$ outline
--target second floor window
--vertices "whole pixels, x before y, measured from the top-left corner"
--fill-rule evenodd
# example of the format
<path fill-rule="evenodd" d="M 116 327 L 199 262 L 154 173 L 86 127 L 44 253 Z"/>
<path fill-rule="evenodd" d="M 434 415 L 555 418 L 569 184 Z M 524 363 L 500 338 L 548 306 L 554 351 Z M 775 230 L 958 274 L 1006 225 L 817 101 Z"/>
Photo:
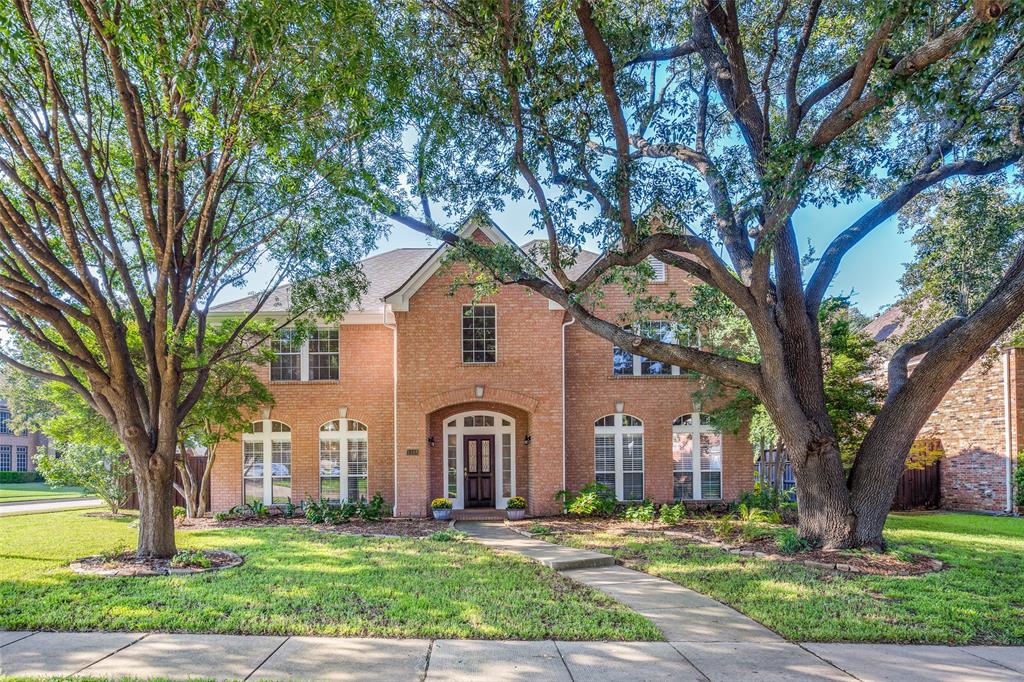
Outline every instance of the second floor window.
<path fill-rule="evenodd" d="M 292 332 L 287 330 L 281 332 L 272 340 L 271 345 L 274 355 L 271 365 L 271 381 L 301 381 L 301 359 L 302 343 L 297 340 Z"/>
<path fill-rule="evenodd" d="M 650 376 L 659 375 L 677 375 L 681 373 L 679 367 L 631 353 L 624 349 L 614 346 L 613 351 L 613 374 L 618 375 Z M 686 345 L 693 345 L 692 335 L 685 326 L 667 321 L 644 321 L 636 324 L 633 328 L 640 336 L 673 344 L 680 343 Z"/>
<path fill-rule="evenodd" d="M 14 432 L 10 429 L 9 421 L 11 416 L 9 411 L 3 410 L 5 411 L 0 411 L 0 434 L 10 434 Z"/>
<path fill-rule="evenodd" d="M 462 354 L 463 362 L 469 364 L 483 364 L 496 362 L 496 307 L 492 305 L 465 305 L 462 309 Z"/>
<path fill-rule="evenodd" d="M 309 379 L 314 381 L 319 380 L 337 380 L 339 376 L 339 334 L 337 329 L 318 329 L 310 338 L 308 342 L 309 354 Z"/>
<path fill-rule="evenodd" d="M 274 354 L 270 370 L 271 381 L 319 381 L 339 379 L 339 331 L 335 329 L 317 329 L 306 340 L 299 340 L 291 330 L 283 330 L 270 342 Z"/>

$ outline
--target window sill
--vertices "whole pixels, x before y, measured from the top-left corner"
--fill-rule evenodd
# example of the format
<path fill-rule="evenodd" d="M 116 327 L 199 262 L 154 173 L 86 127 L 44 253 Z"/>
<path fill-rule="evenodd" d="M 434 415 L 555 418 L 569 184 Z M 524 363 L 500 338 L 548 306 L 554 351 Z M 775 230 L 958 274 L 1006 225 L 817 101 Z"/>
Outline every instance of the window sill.
<path fill-rule="evenodd" d="M 273 386 L 282 385 L 295 385 L 318 384 L 329 384 L 340 383 L 340 378 L 337 379 L 301 380 L 270 380 L 269 384 Z"/>

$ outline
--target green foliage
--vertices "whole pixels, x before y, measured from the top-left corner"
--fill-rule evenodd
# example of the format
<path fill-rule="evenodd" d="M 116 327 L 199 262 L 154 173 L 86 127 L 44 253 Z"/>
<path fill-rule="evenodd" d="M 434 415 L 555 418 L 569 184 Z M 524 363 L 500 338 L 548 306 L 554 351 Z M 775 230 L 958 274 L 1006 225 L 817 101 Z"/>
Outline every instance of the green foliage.
<path fill-rule="evenodd" d="M 312 523 L 316 524 L 325 523 L 328 511 L 330 510 L 330 504 L 325 501 L 317 501 L 308 496 L 306 500 L 303 504 L 306 519 Z"/>
<path fill-rule="evenodd" d="M 519 496 L 514 496 L 508 500 L 507 509 L 517 510 L 526 509 L 527 505 L 527 501 L 525 497 Z"/>
<path fill-rule="evenodd" d="M 431 508 L 435 510 L 447 510 L 452 509 L 452 503 L 450 499 L 446 498 L 434 498 L 431 503 Z"/>
<path fill-rule="evenodd" d="M 117 513 L 127 502 L 131 492 L 130 484 L 131 468 L 122 451 L 105 446 L 57 442 L 53 453 L 41 452 L 36 455 L 36 469 L 50 484 L 80 487 L 102 499 L 113 513 Z"/>
<path fill-rule="evenodd" d="M 233 514 L 244 517 L 267 518 L 270 514 L 270 510 L 266 504 L 258 500 L 254 500 L 249 502 L 238 505 L 230 510 Z"/>
<path fill-rule="evenodd" d="M 659 519 L 664 523 L 672 525 L 678 524 L 686 515 L 686 508 L 684 502 L 680 501 L 671 505 L 667 504 L 663 504 L 659 511 Z"/>
<path fill-rule="evenodd" d="M 118 540 L 116 543 L 99 552 L 97 556 L 98 556 L 102 559 L 104 563 L 112 563 L 121 560 L 123 556 L 129 552 L 127 544 L 122 540 Z"/>
<path fill-rule="evenodd" d="M 602 484 L 594 482 L 586 485 L 577 494 L 567 490 L 560 491 L 556 495 L 556 499 L 562 499 L 566 513 L 582 516 L 602 515 L 609 516 L 615 512 L 616 503 L 614 491 Z"/>
<path fill-rule="evenodd" d="M 351 502 L 345 501 L 337 505 L 329 505 L 324 514 L 324 522 L 335 525 L 343 524 L 348 522 L 359 513 L 359 507 Z"/>
<path fill-rule="evenodd" d="M 212 562 L 205 554 L 202 550 L 188 549 L 182 549 L 175 553 L 171 559 L 170 566 L 177 568 L 211 568 Z"/>
<path fill-rule="evenodd" d="M 712 523 L 712 533 L 720 540 L 727 541 L 733 537 L 737 530 L 737 522 L 730 516 L 726 515 L 718 518 Z"/>
<path fill-rule="evenodd" d="M 1014 472 L 1015 504 L 1020 507 L 1024 507 L 1024 468 L 1021 464 L 1024 460 L 1024 452 L 1020 452 L 1017 459 L 1018 464 Z"/>
<path fill-rule="evenodd" d="M 232 518 L 232 514 L 230 512 L 221 511 L 213 513 L 213 517 L 215 521 L 222 522 L 226 521 Z"/>
<path fill-rule="evenodd" d="M 922 337 L 951 316 L 967 316 L 975 311 L 993 289 L 1024 246 L 1024 203 L 1018 194 L 1009 192 L 1000 180 L 985 178 L 962 182 L 944 190 L 922 194 L 901 215 L 900 230 L 913 232 L 910 240 L 916 252 L 900 281 L 902 292 L 901 310 L 907 327 L 892 339 L 893 344 Z M 1003 342 L 1024 342 L 1024 323 L 1019 321 L 1003 336 Z"/>
<path fill-rule="evenodd" d="M 436 531 L 429 536 L 431 540 L 439 542 L 460 542 L 466 539 L 467 536 L 464 532 L 450 529 Z"/>
<path fill-rule="evenodd" d="M 172 511 L 172 515 L 175 520 L 183 520 L 186 516 L 186 511 L 184 507 L 174 506 Z"/>
<path fill-rule="evenodd" d="M 385 501 L 381 493 L 378 490 L 368 502 L 361 500 L 358 506 L 357 512 L 360 518 L 365 521 L 379 521 L 384 517 L 385 511 Z"/>
<path fill-rule="evenodd" d="M 749 506 L 745 503 L 740 503 L 737 507 L 735 514 L 737 518 L 745 522 L 760 523 L 765 523 L 769 521 L 769 514 L 766 510 L 756 506 Z"/>
<path fill-rule="evenodd" d="M 645 500 L 637 504 L 631 504 L 626 506 L 623 512 L 623 517 L 628 521 L 636 523 L 650 523 L 654 521 L 656 510 L 655 505 L 649 501 Z"/>
<path fill-rule="evenodd" d="M 549 535 L 553 532 L 551 528 L 542 524 L 534 523 L 528 528 L 528 532 L 535 535 Z"/>
<path fill-rule="evenodd" d="M 0 484 L 7 483 L 15 484 L 39 482 L 44 480 L 42 476 L 38 471 L 25 472 L 9 471 L 0 471 Z M 56 483 L 54 485 L 61 485 Z"/>
<path fill-rule="evenodd" d="M 754 508 L 771 512 L 776 512 L 789 502 L 790 490 L 779 490 L 769 485 L 764 484 L 758 481 L 754 485 L 754 490 L 743 493 L 740 499 L 741 507 Z"/>
<path fill-rule="evenodd" d="M 801 552 L 808 551 L 813 548 L 813 544 L 804 538 L 800 537 L 795 529 L 791 528 L 783 528 L 776 532 L 776 539 L 780 552 L 787 554 L 793 554 Z"/>

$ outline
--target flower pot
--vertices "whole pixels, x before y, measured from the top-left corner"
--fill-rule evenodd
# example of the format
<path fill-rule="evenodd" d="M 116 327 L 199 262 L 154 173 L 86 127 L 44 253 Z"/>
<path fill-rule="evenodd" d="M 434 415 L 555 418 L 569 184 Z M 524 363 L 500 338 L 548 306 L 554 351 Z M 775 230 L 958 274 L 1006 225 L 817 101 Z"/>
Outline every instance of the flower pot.
<path fill-rule="evenodd" d="M 516 521 L 521 520 L 525 518 L 526 510 L 524 509 L 507 509 L 507 515 L 509 520 Z"/>
<path fill-rule="evenodd" d="M 450 520 L 452 513 L 452 509 L 433 509 L 433 515 L 434 519 L 439 520 Z"/>

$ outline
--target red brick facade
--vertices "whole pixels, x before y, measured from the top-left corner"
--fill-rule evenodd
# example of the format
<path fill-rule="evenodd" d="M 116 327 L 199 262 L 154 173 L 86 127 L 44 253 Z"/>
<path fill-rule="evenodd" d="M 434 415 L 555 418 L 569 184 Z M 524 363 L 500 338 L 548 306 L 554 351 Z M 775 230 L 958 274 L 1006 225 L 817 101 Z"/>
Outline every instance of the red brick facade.
<path fill-rule="evenodd" d="M 1012 486 L 1007 486 L 1007 465 L 1011 472 L 1017 464 L 1017 455 L 1024 447 L 1024 402 L 1024 348 L 1009 348 L 999 353 L 986 355 L 967 371 L 946 395 L 921 432 L 921 437 L 939 439 L 944 453 L 941 463 L 942 506 L 951 509 L 1003 512 L 1008 511 L 1007 494 L 1012 495 Z"/>
<path fill-rule="evenodd" d="M 693 381 L 685 376 L 613 376 L 612 345 L 572 324 L 565 327 L 563 368 L 563 325 L 572 319 L 539 295 L 520 287 L 505 287 L 481 302 L 496 305 L 497 360 L 491 364 L 464 364 L 461 346 L 462 305 L 472 302 L 472 293 L 463 287 L 452 294 L 452 278 L 465 270 L 459 265 L 441 269 L 419 283 L 400 304 L 385 309 L 376 324 L 361 316 L 361 324 L 343 323 L 340 328 L 340 380 L 325 382 L 269 382 L 277 402 L 266 417 L 290 425 L 292 437 L 292 501 L 319 496 L 319 426 L 344 414 L 368 425 L 368 493 L 380 491 L 398 516 L 425 516 L 432 498 L 446 495 L 445 449 L 447 424 L 458 414 L 485 411 L 514 422 L 515 494 L 527 497 L 531 515 L 556 513 L 561 509 L 555 493 L 564 488 L 577 489 L 594 480 L 594 421 L 622 405 L 623 411 L 644 421 L 644 495 L 659 503 L 673 498 L 672 451 L 672 420 L 693 411 Z M 723 437 L 722 498 L 732 500 L 753 486 L 752 455 L 744 432 Z M 241 443 L 222 444 L 213 472 L 212 509 L 227 509 L 242 501 Z M 621 290 L 607 290 L 602 314 L 611 319 L 629 305 Z M 668 268 L 668 282 L 652 286 L 686 295 L 691 287 L 683 272 Z"/>

